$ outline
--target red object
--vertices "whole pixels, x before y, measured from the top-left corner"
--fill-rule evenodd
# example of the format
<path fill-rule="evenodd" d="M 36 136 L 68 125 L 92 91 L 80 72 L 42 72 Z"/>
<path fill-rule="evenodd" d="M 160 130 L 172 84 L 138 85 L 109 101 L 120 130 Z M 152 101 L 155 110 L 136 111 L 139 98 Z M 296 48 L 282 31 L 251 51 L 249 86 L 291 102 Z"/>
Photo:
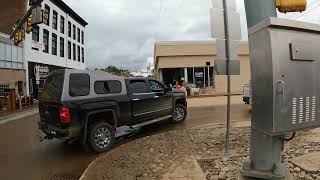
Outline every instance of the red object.
<path fill-rule="evenodd" d="M 181 86 L 179 84 L 177 80 L 176 82 L 176 89 L 180 89 Z"/>
<path fill-rule="evenodd" d="M 69 108 L 61 107 L 60 108 L 60 119 L 61 123 L 65 123 L 63 124 L 70 123 L 71 121 L 70 114 L 70 110 Z"/>

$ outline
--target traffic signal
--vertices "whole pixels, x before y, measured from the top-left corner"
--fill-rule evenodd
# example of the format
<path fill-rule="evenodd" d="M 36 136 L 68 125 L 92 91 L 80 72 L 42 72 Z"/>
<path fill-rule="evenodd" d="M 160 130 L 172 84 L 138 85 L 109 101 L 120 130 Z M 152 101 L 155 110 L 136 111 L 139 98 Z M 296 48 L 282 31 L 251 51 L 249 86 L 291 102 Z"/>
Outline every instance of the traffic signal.
<path fill-rule="evenodd" d="M 21 33 L 21 40 L 22 42 L 25 38 L 25 32 L 22 28 Z"/>
<path fill-rule="evenodd" d="M 14 44 L 17 45 L 20 43 L 19 40 L 19 30 L 16 34 L 15 32 L 14 39 Z"/>
<path fill-rule="evenodd" d="M 21 29 L 18 33 L 18 41 L 19 43 L 23 41 L 22 36 L 22 32 Z"/>
<path fill-rule="evenodd" d="M 276 6 L 280 12 L 286 13 L 287 12 L 301 12 L 306 10 L 307 2 L 307 0 L 276 0 Z"/>
<path fill-rule="evenodd" d="M 19 43 L 21 43 L 25 38 L 25 31 L 22 29 L 20 29 L 15 33 L 14 38 L 14 43 L 15 45 L 19 45 Z"/>
<path fill-rule="evenodd" d="M 30 32 L 32 32 L 32 22 L 31 17 L 28 17 L 27 22 L 27 26 L 26 31 L 29 35 Z"/>

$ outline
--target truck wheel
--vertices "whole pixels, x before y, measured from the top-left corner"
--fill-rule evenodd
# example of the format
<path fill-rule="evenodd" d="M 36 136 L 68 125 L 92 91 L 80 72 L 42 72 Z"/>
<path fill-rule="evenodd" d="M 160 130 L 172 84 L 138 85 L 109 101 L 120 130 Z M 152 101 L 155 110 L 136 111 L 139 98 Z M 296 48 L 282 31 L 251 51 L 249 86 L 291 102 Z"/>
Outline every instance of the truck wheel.
<path fill-rule="evenodd" d="M 109 124 L 105 122 L 99 122 L 91 124 L 87 135 L 87 144 L 93 152 L 98 153 L 100 153 L 109 150 L 112 146 L 114 142 L 115 138 L 115 131 L 113 127 Z"/>
<path fill-rule="evenodd" d="M 185 106 L 181 104 L 176 104 L 174 110 L 172 118 L 171 117 L 171 122 L 174 123 L 178 123 L 183 122 L 186 118 L 187 114 L 187 110 Z"/>

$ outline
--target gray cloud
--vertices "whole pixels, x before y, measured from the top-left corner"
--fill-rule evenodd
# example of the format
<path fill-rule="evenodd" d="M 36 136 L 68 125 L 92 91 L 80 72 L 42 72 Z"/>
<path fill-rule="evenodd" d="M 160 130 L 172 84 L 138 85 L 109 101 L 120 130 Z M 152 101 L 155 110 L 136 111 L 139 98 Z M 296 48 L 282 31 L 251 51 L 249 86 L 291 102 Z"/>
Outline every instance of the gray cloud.
<path fill-rule="evenodd" d="M 89 23 L 86 34 L 87 42 L 87 66 L 90 68 L 102 68 L 111 65 L 117 66 L 132 70 L 141 69 L 145 68 L 153 55 L 154 42 L 160 40 L 205 40 L 210 39 L 210 9 L 212 0 L 162 0 L 163 4 L 160 19 L 159 14 L 161 0 L 65 0 L 68 5 L 72 8 Z M 246 21 L 243 0 L 237 0 L 237 9 L 241 15 L 242 34 L 243 39 L 247 39 Z M 319 16 L 314 16 L 315 10 L 308 15 L 310 21 L 319 21 Z M 287 15 L 281 15 L 281 17 L 286 17 L 291 18 L 298 15 L 294 13 Z M 317 0 L 310 0 L 310 5 Z M 306 19 L 305 16 L 300 19 Z"/>

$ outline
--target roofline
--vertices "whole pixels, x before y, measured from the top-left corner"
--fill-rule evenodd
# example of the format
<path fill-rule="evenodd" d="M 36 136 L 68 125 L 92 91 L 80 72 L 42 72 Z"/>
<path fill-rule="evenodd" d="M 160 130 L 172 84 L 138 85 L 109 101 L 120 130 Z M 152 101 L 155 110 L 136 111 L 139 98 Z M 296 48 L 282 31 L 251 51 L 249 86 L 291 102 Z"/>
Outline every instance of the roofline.
<path fill-rule="evenodd" d="M 216 44 L 216 40 L 215 39 L 213 40 L 196 40 L 180 41 L 157 41 L 156 40 L 155 45 L 188 45 L 192 44 L 190 45 L 197 44 Z M 238 42 L 241 44 L 248 44 L 248 41 L 246 40 L 242 40 Z"/>
<path fill-rule="evenodd" d="M 166 45 L 171 46 L 188 45 L 216 45 L 216 40 L 214 39 L 212 40 L 196 40 L 178 41 L 156 41 L 154 45 L 154 69 L 156 70 L 158 65 L 159 57 L 166 57 L 164 56 L 157 56 L 156 53 L 157 46 Z M 238 41 L 240 45 L 249 45 L 248 40 L 241 40 L 239 41 Z M 238 56 L 242 56 L 247 55 L 246 53 L 244 54 L 238 54 Z M 186 55 L 176 55 L 179 56 L 186 56 Z M 192 55 L 188 55 L 187 56 L 191 56 Z M 215 53 L 214 55 L 216 55 Z"/>
<path fill-rule="evenodd" d="M 89 24 L 81 17 L 71 8 L 64 2 L 61 0 L 50 0 L 51 2 L 60 8 L 65 12 L 67 13 L 80 24 L 84 27 Z"/>
<path fill-rule="evenodd" d="M 217 42 L 214 40 L 200 40 L 202 41 L 196 40 L 190 40 L 186 41 L 156 41 L 155 44 L 158 45 L 174 45 L 189 44 L 211 44 Z"/>

